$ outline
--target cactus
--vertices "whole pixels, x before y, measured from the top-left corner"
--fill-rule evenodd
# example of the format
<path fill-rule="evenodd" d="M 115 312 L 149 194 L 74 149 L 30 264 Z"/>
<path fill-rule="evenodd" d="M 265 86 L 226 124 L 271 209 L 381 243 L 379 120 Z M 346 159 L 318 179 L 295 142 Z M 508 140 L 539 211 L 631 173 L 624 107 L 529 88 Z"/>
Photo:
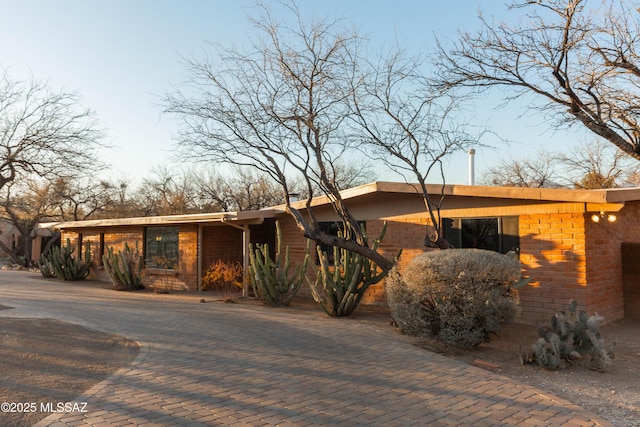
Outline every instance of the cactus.
<path fill-rule="evenodd" d="M 250 263 L 249 270 L 251 283 L 255 294 L 261 297 L 267 303 L 274 306 L 288 306 L 295 296 L 304 280 L 309 259 L 309 240 L 307 244 L 307 250 L 302 264 L 297 265 L 291 272 L 292 265 L 289 258 L 289 246 L 285 247 L 284 254 L 282 250 L 282 234 L 279 222 L 276 220 L 276 249 L 275 260 L 271 259 L 268 244 L 257 245 L 255 249 L 250 244 Z"/>
<path fill-rule="evenodd" d="M 43 258 L 41 258 L 38 264 L 41 273 L 44 278 L 54 278 L 57 276 L 56 275 L 51 266 L 49 262 L 48 264 L 46 260 L 43 256 Z"/>
<path fill-rule="evenodd" d="M 86 245 L 84 261 L 72 256 L 74 251 L 69 238 L 64 248 L 52 247 L 47 255 L 40 260 L 40 270 L 44 277 L 57 277 L 67 281 L 83 280 L 87 277 L 93 264 L 91 260 L 90 244 Z"/>
<path fill-rule="evenodd" d="M 320 264 L 316 271 L 316 281 L 310 287 L 314 300 L 319 303 L 326 313 L 331 317 L 349 316 L 358 305 L 366 290 L 372 285 L 377 283 L 385 277 L 385 273 L 378 270 L 378 266 L 363 256 L 351 251 L 333 246 L 335 265 L 330 267 L 327 254 L 317 247 Z M 386 231 L 386 221 L 379 237 L 374 241 L 372 249 L 376 250 Z"/>
<path fill-rule="evenodd" d="M 103 263 L 106 271 L 116 290 L 136 290 L 144 288 L 142 284 L 142 272 L 143 268 L 142 257 L 139 252 L 138 247 L 138 243 L 136 240 L 135 253 L 126 242 L 124 249 L 115 254 L 113 248 L 108 248 L 107 253 L 103 257 Z"/>
<path fill-rule="evenodd" d="M 568 312 L 562 311 L 553 315 L 550 322 L 550 326 L 536 324 L 536 329 L 540 337 L 532 346 L 533 354 L 520 354 L 521 363 L 536 363 L 540 366 L 549 369 L 557 369 L 567 364 L 571 364 L 585 356 L 589 356 L 591 369 L 604 372 L 611 366 L 614 358 L 613 349 L 616 343 L 606 346 L 599 332 L 599 326 L 604 320 L 603 316 L 594 315 L 590 316 L 583 310 L 577 311 L 577 301 L 571 299 Z"/>

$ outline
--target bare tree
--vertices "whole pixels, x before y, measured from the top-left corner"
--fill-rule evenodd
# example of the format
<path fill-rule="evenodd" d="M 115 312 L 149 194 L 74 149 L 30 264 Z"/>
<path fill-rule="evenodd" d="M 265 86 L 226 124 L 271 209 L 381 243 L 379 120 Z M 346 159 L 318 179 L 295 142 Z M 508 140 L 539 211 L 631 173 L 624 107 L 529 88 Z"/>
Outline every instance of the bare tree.
<path fill-rule="evenodd" d="M 152 169 L 150 176 L 144 179 L 142 183 L 136 192 L 139 205 L 144 211 L 144 216 L 163 215 L 171 215 L 193 213 L 199 212 L 197 188 L 194 182 L 192 174 L 187 172 L 164 166 L 160 166 Z"/>
<path fill-rule="evenodd" d="M 627 185 L 633 181 L 633 176 L 640 173 L 640 167 L 635 160 L 625 153 L 618 149 L 601 141 L 589 143 L 581 143 L 574 153 L 561 155 L 560 160 L 565 168 L 568 182 L 573 188 L 582 189 L 615 188 Z"/>
<path fill-rule="evenodd" d="M 226 175 L 215 171 L 207 170 L 194 173 L 194 180 L 203 208 L 211 210 L 212 206 L 215 210 L 230 211 L 256 210 L 284 203 L 279 186 L 266 174 L 260 173 L 253 169 L 238 167 Z"/>
<path fill-rule="evenodd" d="M 217 46 L 215 59 L 187 61 L 192 74 L 187 91 L 167 97 L 167 111 L 178 115 L 184 123 L 181 144 L 188 158 L 255 167 L 272 178 L 283 189 L 283 200 L 304 236 L 320 243 L 344 248 L 365 256 L 387 271 L 395 264 L 373 249 L 360 225 L 350 211 L 340 191 L 359 180 L 346 179 L 350 174 L 345 162 L 357 150 L 411 174 L 421 183 L 422 192 L 436 232 L 424 240 L 429 246 L 448 247 L 439 232 L 439 219 L 435 213 L 442 196 L 434 203 L 426 190 L 426 180 L 430 171 L 437 170 L 442 178 L 442 161 L 450 153 L 478 140 L 451 123 L 455 103 L 435 102 L 426 78 L 420 74 L 420 61 L 393 54 L 385 61 L 371 60 L 365 55 L 364 42 L 353 30 L 343 30 L 339 20 L 304 23 L 294 2 L 283 2 L 282 6 L 289 9 L 295 18 L 295 25 L 291 27 L 278 24 L 270 14 L 269 8 L 259 5 L 263 15 L 253 22 L 265 38 L 258 41 L 250 54 Z M 319 194 L 326 196 L 344 224 L 345 233 L 354 239 L 328 235 L 321 231 L 312 208 L 313 198 Z M 292 206 L 289 199 L 299 181 L 303 187 L 295 189 L 306 197 L 306 216 Z M 378 71 L 376 64 L 388 67 Z"/>
<path fill-rule="evenodd" d="M 59 219 L 59 205 L 54 186 L 50 183 L 40 180 L 31 179 L 8 183 L 2 188 L 3 192 L 0 198 L 1 215 L 5 218 L 19 231 L 21 238 L 20 243 L 14 247 L 8 247 L 0 240 L 0 246 L 16 263 L 26 266 L 31 266 L 32 262 L 31 255 L 31 249 L 36 227 L 41 221 Z"/>
<path fill-rule="evenodd" d="M 410 56 L 399 48 L 377 63 L 366 62 L 362 77 L 352 91 L 353 120 L 357 123 L 355 132 L 362 135 L 355 138 L 365 142 L 361 146 L 393 170 L 404 176 L 406 180 L 417 180 L 426 210 L 430 216 L 432 227 L 428 228 L 424 241 L 425 246 L 445 249 L 450 246 L 441 233 L 440 209 L 444 198 L 444 180 L 443 162 L 450 154 L 479 144 L 480 135 L 471 135 L 465 126 L 458 125 L 454 115 L 462 107 L 463 97 L 452 98 L 437 92 L 432 83 L 424 74 L 425 63 L 422 58 Z M 427 181 L 434 172 L 442 185 L 440 194 L 430 194 L 427 188 Z"/>
<path fill-rule="evenodd" d="M 504 160 L 488 169 L 481 178 L 481 182 L 486 185 L 520 187 L 547 188 L 563 187 L 561 183 L 565 180 L 559 170 L 561 166 L 561 155 L 543 150 L 532 158 Z"/>
<path fill-rule="evenodd" d="M 592 142 L 583 142 L 574 151 L 567 153 L 542 151 L 532 158 L 516 159 L 505 161 L 489 169 L 483 176 L 481 181 L 487 185 L 512 186 L 519 187 L 554 188 L 558 187 L 584 189 L 613 188 L 637 185 L 636 177 L 640 175 L 640 167 L 635 159 L 610 144 L 601 140 Z"/>
<path fill-rule="evenodd" d="M 640 132 L 638 100 L 640 83 L 640 58 L 636 48 L 640 31 L 640 17 L 634 4 L 625 0 L 596 2 L 589 3 L 585 0 L 522 0 L 511 3 L 511 10 L 525 11 L 527 19 L 521 19 L 517 25 L 495 24 L 480 16 L 482 28 L 477 34 L 461 32 L 457 41 L 451 47 L 441 46 L 439 57 L 440 81 L 443 88 L 460 87 L 472 88 L 482 92 L 494 87 L 506 89 L 506 103 L 523 95 L 533 95 L 538 102 L 533 105 L 547 115 L 553 128 L 580 124 L 636 159 L 640 159 Z"/>
<path fill-rule="evenodd" d="M 113 193 L 112 186 L 108 181 L 102 180 L 94 181 L 92 177 L 79 177 L 74 179 L 70 178 L 59 178 L 52 182 L 53 190 L 52 198 L 57 201 L 60 219 L 65 220 L 80 221 L 98 216 L 113 203 Z"/>
<path fill-rule="evenodd" d="M 295 3 L 284 3 L 296 20 L 294 28 L 278 24 L 265 6 L 259 5 L 262 16 L 252 21 L 264 37 L 256 42 L 252 52 L 244 53 L 219 46 L 215 47 L 216 59 L 210 58 L 204 61 L 188 60 L 191 77 L 188 93 L 176 93 L 167 97 L 167 111 L 176 114 L 183 122 L 180 144 L 185 158 L 218 162 L 241 166 L 250 166 L 269 176 L 280 186 L 287 209 L 304 236 L 318 242 L 351 250 L 370 259 L 387 272 L 395 263 L 372 248 L 358 222 L 349 210 L 337 183 L 339 159 L 351 150 L 345 122 L 351 113 L 349 106 L 361 40 L 356 33 L 340 29 L 339 21 L 304 24 Z M 332 206 L 345 225 L 347 232 L 354 240 L 322 233 L 311 205 L 318 189 L 328 196 Z M 306 216 L 291 206 L 292 183 L 296 179 L 301 179 L 306 193 Z"/>
<path fill-rule="evenodd" d="M 0 189 L 20 177 L 36 176 L 49 179 L 72 175 L 90 168 L 96 170 L 102 167 L 95 152 L 103 134 L 94 115 L 90 110 L 79 108 L 79 97 L 75 94 L 51 90 L 43 83 L 34 80 L 28 83 L 11 80 L 5 72 L 0 78 Z"/>
<path fill-rule="evenodd" d="M 98 211 L 94 212 L 93 217 L 104 218 L 122 218 L 139 216 L 143 216 L 145 212 L 137 197 L 137 189 L 133 183 L 135 181 L 130 176 L 124 175 L 111 178 L 106 178 L 99 184 L 104 187 L 108 194 L 109 204 Z"/>

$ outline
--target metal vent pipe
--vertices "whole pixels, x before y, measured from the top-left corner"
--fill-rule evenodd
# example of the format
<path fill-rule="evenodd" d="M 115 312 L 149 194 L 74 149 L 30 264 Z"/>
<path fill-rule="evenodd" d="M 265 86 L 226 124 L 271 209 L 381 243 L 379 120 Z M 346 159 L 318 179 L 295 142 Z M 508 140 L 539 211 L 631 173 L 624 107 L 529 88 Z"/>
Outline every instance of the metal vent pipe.
<path fill-rule="evenodd" d="M 469 160 L 469 185 L 475 185 L 475 171 L 474 156 L 476 152 L 475 149 L 470 149 L 468 150 Z"/>

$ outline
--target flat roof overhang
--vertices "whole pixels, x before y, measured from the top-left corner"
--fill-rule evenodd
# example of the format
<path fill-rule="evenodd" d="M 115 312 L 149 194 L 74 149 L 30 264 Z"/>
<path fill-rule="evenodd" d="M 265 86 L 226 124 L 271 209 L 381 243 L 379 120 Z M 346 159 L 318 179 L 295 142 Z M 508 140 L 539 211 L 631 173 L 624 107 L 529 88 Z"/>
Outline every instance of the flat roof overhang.
<path fill-rule="evenodd" d="M 264 209 L 266 210 L 193 214 L 125 218 L 111 219 L 102 219 L 78 221 L 69 221 L 42 223 L 39 228 L 59 230 L 128 226 L 155 226 L 170 225 L 191 224 L 195 223 L 204 225 L 208 224 L 223 223 L 228 223 L 238 225 L 246 225 L 259 224 L 263 223 L 265 218 L 273 218 L 279 211 L 272 209 Z"/>

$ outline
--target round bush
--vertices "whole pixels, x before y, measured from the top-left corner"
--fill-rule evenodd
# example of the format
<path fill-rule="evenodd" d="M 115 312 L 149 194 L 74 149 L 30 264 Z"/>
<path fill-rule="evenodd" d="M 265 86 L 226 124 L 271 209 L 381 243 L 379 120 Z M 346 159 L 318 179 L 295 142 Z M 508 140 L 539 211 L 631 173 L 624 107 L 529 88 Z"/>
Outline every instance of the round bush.
<path fill-rule="evenodd" d="M 395 269 L 391 271 L 386 280 L 386 290 L 391 313 L 397 325 L 404 333 L 420 336 L 434 336 L 448 344 L 469 348 L 484 342 L 504 324 L 512 321 L 517 313 L 519 301 L 517 291 L 511 286 L 521 278 L 520 264 L 516 257 L 478 249 L 449 249 L 432 251 L 416 256 L 401 274 Z"/>

